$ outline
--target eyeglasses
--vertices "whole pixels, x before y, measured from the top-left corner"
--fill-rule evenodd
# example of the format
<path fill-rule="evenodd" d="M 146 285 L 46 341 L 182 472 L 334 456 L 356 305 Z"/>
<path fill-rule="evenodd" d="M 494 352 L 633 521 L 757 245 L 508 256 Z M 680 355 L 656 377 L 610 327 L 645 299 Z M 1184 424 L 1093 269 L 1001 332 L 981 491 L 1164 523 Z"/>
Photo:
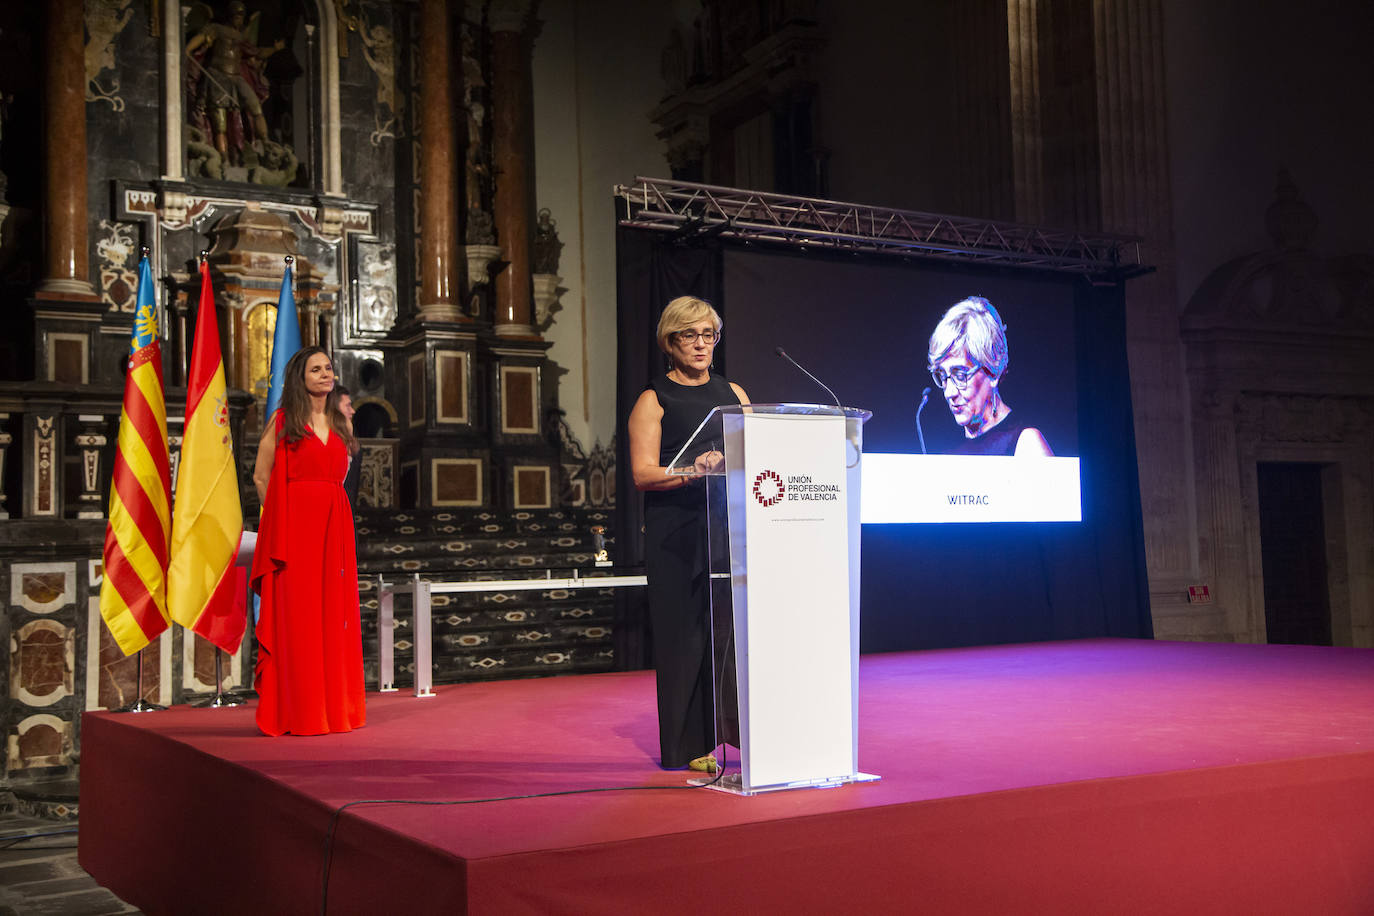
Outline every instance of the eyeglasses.
<path fill-rule="evenodd" d="M 938 366 L 931 369 L 931 375 L 938 388 L 943 389 L 948 381 L 953 381 L 957 389 L 964 389 L 976 374 L 985 367 L 978 364 L 971 366 L 955 366 L 947 371 L 942 367 Z"/>
<path fill-rule="evenodd" d="M 682 344 L 695 344 L 698 338 L 708 345 L 713 344 L 718 338 L 718 333 L 714 330 L 697 331 L 692 329 L 688 329 L 675 332 L 674 336 L 677 341 Z"/>

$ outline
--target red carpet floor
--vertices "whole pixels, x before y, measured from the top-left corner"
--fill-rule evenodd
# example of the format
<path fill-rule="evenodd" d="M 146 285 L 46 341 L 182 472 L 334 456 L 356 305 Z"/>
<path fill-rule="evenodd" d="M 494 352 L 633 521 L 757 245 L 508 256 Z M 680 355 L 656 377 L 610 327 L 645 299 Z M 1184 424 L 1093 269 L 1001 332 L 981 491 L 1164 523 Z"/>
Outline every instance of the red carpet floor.
<path fill-rule="evenodd" d="M 714 906 L 789 913 L 1374 913 L 1374 650 L 1097 640 L 864 657 L 860 693 L 860 769 L 883 777 L 878 783 L 740 797 L 696 789 L 601 792 L 451 806 L 374 805 L 349 808 L 337 819 L 326 900 L 329 913 L 590 913 L 691 912 Z M 369 726 L 352 734 L 306 738 L 258 736 L 251 707 L 128 715 L 88 712 L 83 719 L 80 863 L 101 883 L 148 913 L 320 913 L 325 839 L 335 808 L 360 799 L 457 800 L 623 786 L 681 786 L 684 776 L 658 770 L 652 674 L 635 672 L 438 688 L 437 698 L 369 694 Z"/>

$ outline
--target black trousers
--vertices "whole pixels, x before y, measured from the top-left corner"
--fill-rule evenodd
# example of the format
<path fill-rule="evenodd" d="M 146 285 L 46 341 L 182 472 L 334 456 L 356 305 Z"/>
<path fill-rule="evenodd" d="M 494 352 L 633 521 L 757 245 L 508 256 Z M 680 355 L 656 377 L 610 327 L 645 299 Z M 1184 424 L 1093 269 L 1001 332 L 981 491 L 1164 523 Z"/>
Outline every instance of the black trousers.
<path fill-rule="evenodd" d="M 712 652 L 712 619 L 709 587 L 706 508 L 703 488 L 696 484 L 672 492 L 646 494 L 645 519 L 645 559 L 654 664 L 656 672 L 661 764 L 664 768 L 680 768 L 714 749 L 721 740 L 737 743 L 737 707 L 732 652 L 725 658 L 723 650 L 732 643 L 727 588 L 718 589 L 716 613 L 718 668 L 722 673 L 721 703 L 726 714 L 717 731 Z"/>

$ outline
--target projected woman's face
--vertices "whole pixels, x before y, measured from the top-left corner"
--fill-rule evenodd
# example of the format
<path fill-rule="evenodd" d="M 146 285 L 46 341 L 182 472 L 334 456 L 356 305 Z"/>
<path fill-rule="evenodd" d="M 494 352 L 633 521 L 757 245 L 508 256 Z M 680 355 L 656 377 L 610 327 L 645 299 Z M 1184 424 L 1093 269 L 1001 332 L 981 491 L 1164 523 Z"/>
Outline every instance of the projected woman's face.
<path fill-rule="evenodd" d="M 935 377 L 944 379 L 942 392 L 955 420 L 970 438 L 979 435 L 990 418 L 996 389 L 993 378 L 980 364 L 969 357 L 962 343 L 955 346 L 934 368 Z M 966 380 L 959 382 L 961 376 Z"/>

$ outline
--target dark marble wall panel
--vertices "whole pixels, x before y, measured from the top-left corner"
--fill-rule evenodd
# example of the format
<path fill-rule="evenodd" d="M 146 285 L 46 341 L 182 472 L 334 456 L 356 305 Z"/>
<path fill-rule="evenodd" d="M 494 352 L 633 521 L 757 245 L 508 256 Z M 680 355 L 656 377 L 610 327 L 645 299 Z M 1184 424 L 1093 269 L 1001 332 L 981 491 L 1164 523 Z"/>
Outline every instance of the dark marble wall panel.
<path fill-rule="evenodd" d="M 344 183 L 350 198 L 389 203 L 395 195 L 397 148 L 406 139 L 405 96 L 402 83 L 405 73 L 404 32 L 399 23 L 401 17 L 390 2 L 359 3 L 357 29 L 348 33 L 348 56 L 340 59 L 341 144 Z M 395 212 L 393 206 L 383 206 L 378 218 L 378 236 L 391 241 L 395 236 Z"/>
<path fill-rule="evenodd" d="M 0 379 L 19 380 L 31 378 L 35 361 L 31 313 L 23 304 L 41 273 L 43 234 L 40 206 L 43 198 L 43 83 L 43 17 L 46 4 L 9 2 L 0 4 L 0 128 L 0 204 L 8 208 L 0 237 Z"/>
<path fill-rule="evenodd" d="M 92 282 L 100 289 L 99 265 L 113 261 L 114 253 L 95 249 L 99 240 L 110 235 L 100 224 L 115 219 L 111 180 L 138 182 L 153 180 L 161 176 L 161 39 L 151 35 L 148 17 L 155 5 L 140 2 L 87 4 L 87 55 L 88 241 L 91 247 Z M 136 267 L 138 237 L 128 256 L 128 263 Z"/>

